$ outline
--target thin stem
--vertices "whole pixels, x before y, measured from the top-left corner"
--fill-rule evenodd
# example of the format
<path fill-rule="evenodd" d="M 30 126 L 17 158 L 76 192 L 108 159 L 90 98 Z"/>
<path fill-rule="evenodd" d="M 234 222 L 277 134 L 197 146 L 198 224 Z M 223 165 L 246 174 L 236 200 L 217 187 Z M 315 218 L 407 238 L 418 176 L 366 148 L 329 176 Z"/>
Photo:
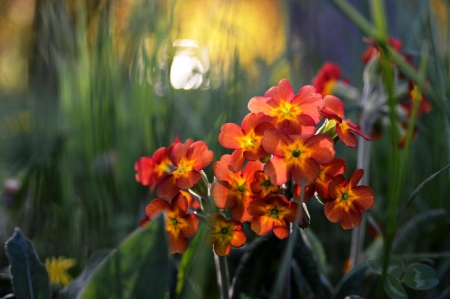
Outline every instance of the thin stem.
<path fill-rule="evenodd" d="M 229 295 L 230 287 L 227 261 L 225 256 L 219 256 L 214 253 L 214 256 L 216 268 L 217 280 L 219 288 L 220 294 L 220 299 L 229 299 Z"/>

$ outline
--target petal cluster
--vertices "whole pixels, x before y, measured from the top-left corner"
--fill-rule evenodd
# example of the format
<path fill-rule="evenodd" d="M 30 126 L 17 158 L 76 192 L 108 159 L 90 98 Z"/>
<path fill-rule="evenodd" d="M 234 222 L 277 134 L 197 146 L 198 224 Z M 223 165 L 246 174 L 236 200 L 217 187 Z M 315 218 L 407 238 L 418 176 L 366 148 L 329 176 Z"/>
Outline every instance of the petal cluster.
<path fill-rule="evenodd" d="M 244 245 L 247 239 L 245 234 L 242 229 L 242 225 L 239 221 L 232 219 L 227 220 L 220 214 L 217 213 L 209 215 L 206 219 L 206 223 L 210 229 L 206 234 L 205 239 L 205 243 L 208 245 L 213 245 L 215 253 L 219 256 L 225 256 L 229 254 L 232 247 L 240 247 Z"/>

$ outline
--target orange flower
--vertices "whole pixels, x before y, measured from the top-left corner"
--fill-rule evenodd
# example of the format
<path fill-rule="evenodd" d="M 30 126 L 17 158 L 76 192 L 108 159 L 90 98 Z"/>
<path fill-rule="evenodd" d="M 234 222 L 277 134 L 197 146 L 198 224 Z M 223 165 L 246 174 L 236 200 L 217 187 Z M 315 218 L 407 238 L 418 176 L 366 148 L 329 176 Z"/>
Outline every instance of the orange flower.
<path fill-rule="evenodd" d="M 149 186 L 150 192 L 153 192 L 157 184 L 158 180 L 164 176 L 172 171 L 173 165 L 170 157 L 173 148 L 176 144 L 181 142 L 178 136 L 177 136 L 172 144 L 168 147 L 162 147 L 155 151 L 152 157 L 142 157 L 135 163 L 134 167 L 137 172 L 136 177 L 137 182 L 141 183 L 142 185 Z"/>
<path fill-rule="evenodd" d="M 268 116 L 262 119 L 274 122 L 276 128 L 281 129 L 289 134 L 313 134 L 316 128 L 316 124 L 323 118 L 318 111 L 323 107 L 323 103 L 321 95 L 315 92 L 315 88 L 309 85 L 301 88 L 298 94 L 294 94 L 290 83 L 285 78 L 279 82 L 278 86 L 270 88 L 263 97 L 255 97 L 250 100 L 248 106 L 249 110 L 254 113 L 263 113 Z"/>
<path fill-rule="evenodd" d="M 356 147 L 357 143 L 357 139 L 352 133 L 352 132 L 357 134 L 361 136 L 366 140 L 370 141 L 371 139 L 360 130 L 359 127 L 350 120 L 344 118 L 344 106 L 340 99 L 332 95 L 328 95 L 324 97 L 325 106 L 321 109 L 323 114 L 328 120 L 334 120 L 336 123 L 336 133 L 339 138 L 346 146 L 351 147 Z"/>
<path fill-rule="evenodd" d="M 244 117 L 241 126 L 231 123 L 227 123 L 222 126 L 218 139 L 220 144 L 226 148 L 235 150 L 231 155 L 229 168 L 234 172 L 241 170 L 246 160 L 253 161 L 260 159 L 266 156 L 267 154 L 261 146 L 261 142 L 265 130 L 273 127 L 273 124 L 266 122 L 260 122 L 260 119 L 265 115 L 262 113 L 251 113 Z"/>
<path fill-rule="evenodd" d="M 208 245 L 214 245 L 214 249 L 215 253 L 219 256 L 225 256 L 229 254 L 232 246 L 237 248 L 243 246 L 246 241 L 246 236 L 242 229 L 242 225 L 239 221 L 232 219 L 227 220 L 220 214 L 210 214 L 206 219 L 206 223 L 211 229 L 206 233 L 205 238 L 205 243 Z"/>
<path fill-rule="evenodd" d="M 419 106 L 417 116 L 418 117 L 420 116 L 422 112 L 429 113 L 431 110 L 431 106 L 430 104 L 423 95 L 423 94 L 419 92 L 418 86 L 412 82 L 410 82 L 409 85 L 409 92 L 408 97 L 409 101 L 407 102 L 403 102 L 399 105 L 404 109 L 406 115 L 409 117 L 411 116 L 412 108 L 413 101 L 418 100 L 419 100 Z"/>
<path fill-rule="evenodd" d="M 327 95 L 331 95 L 334 87 L 335 87 L 336 83 L 340 78 L 340 73 L 341 71 L 338 65 L 333 63 L 327 62 L 322 67 L 319 71 L 317 75 L 313 80 L 313 84 L 316 89 L 316 92 L 321 94 L 323 96 Z"/>
<path fill-rule="evenodd" d="M 201 141 L 194 142 L 192 139 L 188 139 L 184 144 L 180 143 L 176 144 L 173 149 L 171 155 L 171 160 L 175 168 L 172 172 L 162 179 L 158 184 L 158 188 L 157 192 L 158 196 L 170 199 L 174 197 L 180 189 L 188 189 L 194 186 L 201 178 L 200 170 L 204 169 L 206 167 L 212 162 L 214 155 L 212 151 L 207 149 L 208 147 L 205 142 Z"/>
<path fill-rule="evenodd" d="M 196 234 L 198 229 L 199 221 L 196 215 L 191 213 L 186 213 L 188 206 L 187 200 L 181 193 L 177 193 L 169 205 L 168 201 L 159 198 L 152 200 L 150 204 L 146 208 L 146 214 L 151 221 L 154 217 L 161 212 L 166 212 L 166 227 L 170 247 L 170 251 L 172 254 L 177 253 L 182 253 L 186 250 L 188 243 L 188 239 Z"/>
<path fill-rule="evenodd" d="M 228 166 L 231 155 L 223 155 L 219 161 L 215 162 L 213 168 L 214 174 L 218 180 L 212 187 L 211 192 L 217 207 L 221 209 L 230 209 L 232 218 L 241 222 L 250 221 L 252 217 L 248 213 L 247 208 L 254 195 L 251 189 L 251 185 L 254 180 L 255 172 L 263 169 L 263 164 L 258 161 L 252 161 L 248 162 L 244 170 L 235 173 L 229 170 Z"/>
<path fill-rule="evenodd" d="M 370 187 L 364 186 L 357 186 L 364 173 L 364 169 L 356 169 L 350 177 L 349 181 L 347 183 L 343 175 L 338 175 L 334 177 L 329 187 L 329 192 L 330 198 L 325 205 L 324 210 L 326 217 L 332 222 L 340 222 L 341 227 L 346 230 L 359 225 L 362 220 L 362 213 L 366 210 L 371 208 L 374 204 L 374 192 Z"/>
<path fill-rule="evenodd" d="M 329 197 L 329 191 L 328 193 L 329 185 L 333 177 L 339 174 L 343 174 L 346 169 L 346 164 L 345 160 L 341 159 L 335 159 L 328 163 L 320 165 L 320 172 L 318 177 L 314 181 L 311 185 L 305 187 L 304 203 L 306 202 L 314 195 L 315 191 L 321 198 L 326 199 Z M 293 190 L 294 198 L 301 199 L 301 185 L 295 185 Z"/>
<path fill-rule="evenodd" d="M 269 176 L 268 176 L 262 171 L 256 171 L 254 177 L 255 177 L 255 181 L 251 184 L 251 190 L 256 194 L 254 195 L 258 198 L 263 198 L 270 194 L 279 192 L 280 188 L 278 185 L 274 185 L 270 180 Z"/>
<path fill-rule="evenodd" d="M 277 129 L 270 129 L 265 132 L 262 143 L 265 150 L 274 156 L 265 164 L 264 172 L 269 176 L 273 184 L 280 185 L 285 183 L 293 177 L 296 184 L 301 185 L 304 177 L 306 180 L 304 185 L 309 185 L 316 179 L 320 172 L 320 164 L 324 164 L 330 162 L 334 157 L 335 153 L 333 141 L 331 137 L 325 134 L 311 135 L 293 135 L 289 136 Z"/>
<path fill-rule="evenodd" d="M 248 210 L 250 214 L 254 217 L 251 222 L 251 229 L 259 235 L 265 235 L 273 229 L 275 235 L 280 239 L 288 237 L 289 233 L 289 229 L 288 222 L 295 222 L 298 209 L 298 204 L 288 200 L 282 195 L 274 194 L 261 199 L 257 199 L 250 203 Z"/>

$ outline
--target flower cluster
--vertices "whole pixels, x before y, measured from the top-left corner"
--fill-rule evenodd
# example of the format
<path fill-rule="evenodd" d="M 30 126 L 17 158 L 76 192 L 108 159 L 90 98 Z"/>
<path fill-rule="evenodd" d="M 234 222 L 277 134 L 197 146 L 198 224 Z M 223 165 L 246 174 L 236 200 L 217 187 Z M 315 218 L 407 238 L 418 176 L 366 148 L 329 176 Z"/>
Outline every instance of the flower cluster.
<path fill-rule="evenodd" d="M 329 95 L 323 97 L 312 85 L 304 86 L 295 94 L 288 80 L 282 79 L 277 86 L 271 88 L 262 96 L 253 97 L 248 104 L 250 113 L 245 116 L 240 124 L 226 123 L 222 125 L 218 140 L 223 147 L 232 150 L 231 154 L 226 154 L 213 164 L 213 172 L 216 179 L 210 190 L 211 200 L 219 210 L 210 214 L 187 203 L 192 194 L 186 192 L 201 179 L 201 171 L 213 161 L 213 154 L 204 142 L 189 140 L 182 144 L 177 138 L 170 147 L 158 149 L 153 156 L 139 159 L 135 166 L 137 182 L 150 186 L 150 192 L 157 188 L 158 198 L 152 200 L 146 209 L 146 217 L 141 223 L 142 227 L 160 212 L 166 212 L 166 227 L 172 253 L 182 253 L 187 247 L 188 239 L 196 233 L 199 225 L 198 215 L 202 213 L 210 230 L 206 234 L 205 243 L 213 246 L 216 255 L 228 255 L 231 247 L 239 247 L 245 244 L 247 239 L 242 227 L 246 221 L 257 235 L 263 235 L 272 231 L 280 240 L 290 235 L 290 223 L 298 223 L 302 228 L 307 226 L 303 214 L 305 203 L 315 195 L 325 202 L 324 209 L 325 216 L 332 222 L 339 222 L 344 230 L 360 225 L 363 212 L 374 205 L 374 192 L 368 186 L 356 186 L 363 174 L 363 169 L 356 170 L 346 183 L 343 174 L 347 167 L 345 161 L 336 157 L 334 145 L 339 139 L 347 146 L 354 147 L 358 144 L 354 133 L 370 140 L 354 123 L 344 117 L 344 106 L 337 97 Z M 189 214 L 188 209 L 197 210 Z"/>

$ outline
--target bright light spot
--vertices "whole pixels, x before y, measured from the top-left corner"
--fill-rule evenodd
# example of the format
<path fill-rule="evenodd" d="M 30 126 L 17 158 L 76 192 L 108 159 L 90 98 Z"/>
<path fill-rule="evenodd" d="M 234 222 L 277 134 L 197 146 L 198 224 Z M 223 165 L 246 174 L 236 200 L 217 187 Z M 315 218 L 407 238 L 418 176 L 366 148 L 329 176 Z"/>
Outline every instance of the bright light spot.
<path fill-rule="evenodd" d="M 175 89 L 180 89 L 182 88 L 186 90 L 199 88 L 203 82 L 203 76 L 206 71 L 198 57 L 198 52 L 199 48 L 195 41 L 187 40 L 178 40 L 174 42 L 174 47 L 178 48 L 175 52 L 170 72 L 170 82 Z"/>

